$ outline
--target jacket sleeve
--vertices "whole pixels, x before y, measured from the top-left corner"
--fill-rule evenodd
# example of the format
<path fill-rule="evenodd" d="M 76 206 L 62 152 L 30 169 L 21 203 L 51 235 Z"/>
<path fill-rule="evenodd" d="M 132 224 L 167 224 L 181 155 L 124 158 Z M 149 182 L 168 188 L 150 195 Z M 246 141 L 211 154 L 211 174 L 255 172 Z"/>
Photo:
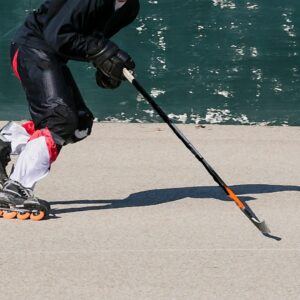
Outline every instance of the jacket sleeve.
<path fill-rule="evenodd" d="M 51 48 L 61 55 L 67 58 L 72 59 L 86 61 L 89 53 L 94 49 L 99 48 L 100 38 L 92 35 L 86 35 L 82 33 L 85 28 L 88 20 L 94 12 L 90 6 L 90 1 L 74 0 L 66 1 L 66 2 L 58 12 L 50 21 L 44 29 L 44 39 Z"/>

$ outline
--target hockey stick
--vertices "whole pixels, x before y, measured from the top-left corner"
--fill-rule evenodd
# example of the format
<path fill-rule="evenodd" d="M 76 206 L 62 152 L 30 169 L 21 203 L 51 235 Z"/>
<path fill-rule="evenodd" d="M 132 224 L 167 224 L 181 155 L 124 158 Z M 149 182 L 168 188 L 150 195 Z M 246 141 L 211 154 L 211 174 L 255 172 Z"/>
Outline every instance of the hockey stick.
<path fill-rule="evenodd" d="M 149 103 L 176 135 L 193 154 L 203 165 L 216 182 L 224 191 L 236 204 L 247 217 L 260 231 L 263 235 L 273 237 L 269 235 L 270 231 L 265 222 L 266 221 L 260 221 L 255 214 L 245 202 L 238 198 L 238 197 L 224 182 L 220 177 L 202 156 L 198 151 L 176 126 L 176 125 L 172 123 L 168 116 L 165 113 L 145 90 L 128 70 L 124 67 L 123 72 L 125 77 Z"/>

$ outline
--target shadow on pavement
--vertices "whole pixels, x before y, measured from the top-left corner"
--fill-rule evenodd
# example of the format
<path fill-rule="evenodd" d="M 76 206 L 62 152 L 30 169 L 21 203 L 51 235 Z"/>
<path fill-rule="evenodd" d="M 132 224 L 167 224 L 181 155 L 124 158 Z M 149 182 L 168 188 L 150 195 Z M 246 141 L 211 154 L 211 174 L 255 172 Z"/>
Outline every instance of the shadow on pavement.
<path fill-rule="evenodd" d="M 83 205 L 87 204 L 87 206 L 82 206 L 62 208 L 57 208 L 59 209 L 52 208 L 54 214 L 60 214 L 84 211 L 133 207 L 150 206 L 184 199 L 185 198 L 194 198 L 198 199 L 205 198 L 210 198 L 222 201 L 232 201 L 226 196 L 221 188 L 217 186 L 205 186 L 203 187 L 187 187 L 151 190 L 134 193 L 123 199 L 97 200 L 77 200 L 55 201 L 49 203 L 53 206 L 58 205 L 66 205 L 71 206 L 72 204 L 79 205 Z M 300 186 L 273 185 L 261 184 L 247 184 L 245 185 L 240 185 L 230 186 L 233 190 L 242 200 L 247 201 L 257 200 L 254 196 L 249 196 L 249 194 L 256 194 L 273 193 L 291 191 L 300 191 Z"/>

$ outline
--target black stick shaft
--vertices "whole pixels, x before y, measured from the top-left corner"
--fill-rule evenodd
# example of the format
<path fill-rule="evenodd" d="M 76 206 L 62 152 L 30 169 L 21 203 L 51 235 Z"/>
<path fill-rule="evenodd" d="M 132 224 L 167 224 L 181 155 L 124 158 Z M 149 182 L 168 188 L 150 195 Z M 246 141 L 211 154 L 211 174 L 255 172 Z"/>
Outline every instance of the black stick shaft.
<path fill-rule="evenodd" d="M 225 183 L 199 152 L 177 127 L 175 124 L 173 124 L 167 115 L 145 90 L 128 70 L 124 68 L 123 72 L 125 77 L 149 103 L 171 129 L 175 134 L 183 143 L 203 165 L 216 182 L 225 192 L 230 198 L 232 198 L 243 212 L 260 231 L 264 234 L 270 232 L 264 222 L 260 222 L 254 213 L 247 204 L 236 196 L 228 187 Z"/>
<path fill-rule="evenodd" d="M 226 185 L 225 183 L 209 164 L 199 152 L 192 144 L 184 135 L 175 124 L 173 124 L 169 118 L 163 110 L 157 104 L 152 98 L 139 83 L 136 79 L 132 79 L 131 83 L 132 83 L 139 92 L 149 103 L 171 129 L 175 134 L 183 143 L 193 154 L 204 166 L 206 169 L 217 183 L 221 186 L 226 193 L 227 193 L 227 191 L 225 187 Z"/>

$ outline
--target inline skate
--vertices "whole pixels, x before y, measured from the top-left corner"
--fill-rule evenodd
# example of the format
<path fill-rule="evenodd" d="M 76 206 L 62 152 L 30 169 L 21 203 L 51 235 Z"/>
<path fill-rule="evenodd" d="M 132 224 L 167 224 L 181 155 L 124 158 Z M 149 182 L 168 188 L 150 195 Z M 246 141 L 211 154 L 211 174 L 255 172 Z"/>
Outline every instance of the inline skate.
<path fill-rule="evenodd" d="M 3 184 L 3 188 L 0 194 L 0 216 L 6 219 L 12 219 L 16 217 L 20 220 L 30 219 L 35 221 L 39 221 L 48 217 L 50 212 L 50 205 L 47 201 L 41 200 L 35 197 L 32 190 L 24 187 L 19 183 L 8 178 Z"/>

